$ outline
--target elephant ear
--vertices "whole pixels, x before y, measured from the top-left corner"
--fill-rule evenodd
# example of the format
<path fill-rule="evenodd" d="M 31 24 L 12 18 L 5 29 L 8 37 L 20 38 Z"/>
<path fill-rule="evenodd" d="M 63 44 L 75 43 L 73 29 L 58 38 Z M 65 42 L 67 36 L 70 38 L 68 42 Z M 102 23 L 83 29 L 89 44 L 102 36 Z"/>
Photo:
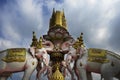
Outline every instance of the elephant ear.
<path fill-rule="evenodd" d="M 61 49 L 64 50 L 68 50 L 70 45 L 70 43 L 71 42 L 67 41 L 65 42 L 61 45 Z"/>
<path fill-rule="evenodd" d="M 61 46 L 61 49 L 64 50 L 69 50 L 69 47 L 73 44 L 69 41 L 64 42 Z"/>
<path fill-rule="evenodd" d="M 35 47 L 31 47 L 27 49 L 27 52 L 34 58 L 35 57 L 35 53 L 36 53 Z"/>
<path fill-rule="evenodd" d="M 44 41 L 43 46 L 45 49 L 51 51 L 49 50 L 53 50 L 54 46 L 52 42 L 50 41 Z"/>

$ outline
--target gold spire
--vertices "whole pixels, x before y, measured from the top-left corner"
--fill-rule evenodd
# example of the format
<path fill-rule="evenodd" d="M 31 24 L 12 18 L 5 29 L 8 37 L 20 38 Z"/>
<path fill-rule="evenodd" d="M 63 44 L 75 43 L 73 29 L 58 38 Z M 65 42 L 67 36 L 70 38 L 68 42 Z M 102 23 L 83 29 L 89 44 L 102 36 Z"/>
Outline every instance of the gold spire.
<path fill-rule="evenodd" d="M 78 37 L 76 42 L 75 42 L 73 46 L 75 46 L 73 47 L 77 49 L 79 47 L 86 47 L 84 46 L 83 37 L 83 33 L 81 33 L 80 37 Z"/>
<path fill-rule="evenodd" d="M 56 70 L 53 74 L 50 80 L 65 80 L 63 75 L 62 74 L 59 70 L 59 66 L 58 65 Z"/>
<path fill-rule="evenodd" d="M 80 46 L 83 47 L 84 46 L 83 37 L 83 33 L 81 33 L 80 37 L 78 39 L 80 43 Z"/>
<path fill-rule="evenodd" d="M 52 18 L 53 17 L 55 16 L 55 9 L 53 8 Z"/>
<path fill-rule="evenodd" d="M 66 19 L 65 18 L 64 9 L 63 11 L 62 21 L 62 25 L 66 28 L 67 28 Z"/>
<path fill-rule="evenodd" d="M 35 32 L 33 30 L 33 35 L 32 44 L 29 46 L 33 47 L 31 46 L 37 47 L 38 42 L 36 36 Z"/>
<path fill-rule="evenodd" d="M 42 37 L 40 37 L 37 47 L 39 49 L 41 49 L 43 47 L 42 44 Z"/>
<path fill-rule="evenodd" d="M 58 25 L 66 29 L 67 29 L 66 18 L 65 20 L 64 10 L 63 12 L 59 11 L 55 11 L 53 7 L 53 12 L 51 18 L 50 19 L 50 23 L 49 27 L 51 28 L 56 26 L 57 25 Z"/>

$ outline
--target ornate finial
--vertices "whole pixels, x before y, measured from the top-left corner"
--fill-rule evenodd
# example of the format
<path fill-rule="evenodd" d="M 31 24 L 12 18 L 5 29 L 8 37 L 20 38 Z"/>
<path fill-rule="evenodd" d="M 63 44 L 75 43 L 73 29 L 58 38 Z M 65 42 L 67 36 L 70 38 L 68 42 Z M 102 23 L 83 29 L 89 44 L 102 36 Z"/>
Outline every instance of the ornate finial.
<path fill-rule="evenodd" d="M 41 49 L 43 47 L 42 44 L 42 37 L 40 37 L 37 47 L 39 49 Z"/>
<path fill-rule="evenodd" d="M 56 70 L 53 74 L 50 80 L 65 80 L 63 75 L 62 74 L 59 70 L 59 66 L 57 64 Z"/>
<path fill-rule="evenodd" d="M 64 8 L 63 11 L 63 17 L 65 17 L 64 12 Z"/>
<path fill-rule="evenodd" d="M 36 36 L 35 32 L 33 30 L 33 35 L 32 44 L 29 46 L 34 47 L 32 46 L 37 47 L 38 42 Z"/>
<path fill-rule="evenodd" d="M 63 10 L 63 18 L 65 21 L 65 16 L 64 9 Z"/>
<path fill-rule="evenodd" d="M 62 25 L 65 26 L 63 27 L 67 29 L 66 19 L 65 18 L 64 10 L 63 8 L 63 12 L 62 21 Z"/>
<path fill-rule="evenodd" d="M 55 9 L 53 8 L 52 18 L 53 17 L 55 16 Z"/>
<path fill-rule="evenodd" d="M 81 33 L 80 37 L 78 39 L 80 43 L 80 46 L 83 45 L 83 33 Z"/>
<path fill-rule="evenodd" d="M 73 47 L 77 49 L 79 47 L 86 47 L 84 46 L 83 37 L 83 33 L 81 33 L 80 37 L 78 37 L 76 42 L 74 43 Z"/>
<path fill-rule="evenodd" d="M 53 13 L 55 13 L 55 8 L 53 8 Z"/>

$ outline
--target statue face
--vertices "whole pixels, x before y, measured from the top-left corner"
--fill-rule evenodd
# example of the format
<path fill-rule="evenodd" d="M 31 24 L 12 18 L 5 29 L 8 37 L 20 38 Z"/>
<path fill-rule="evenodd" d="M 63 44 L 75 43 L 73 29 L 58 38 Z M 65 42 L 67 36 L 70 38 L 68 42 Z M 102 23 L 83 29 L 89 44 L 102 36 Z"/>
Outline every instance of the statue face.
<path fill-rule="evenodd" d="M 42 49 L 37 49 L 37 51 L 35 55 L 36 57 L 40 59 L 41 58 L 42 58 L 44 54 L 47 54 L 47 52 L 45 48 L 40 48 Z"/>

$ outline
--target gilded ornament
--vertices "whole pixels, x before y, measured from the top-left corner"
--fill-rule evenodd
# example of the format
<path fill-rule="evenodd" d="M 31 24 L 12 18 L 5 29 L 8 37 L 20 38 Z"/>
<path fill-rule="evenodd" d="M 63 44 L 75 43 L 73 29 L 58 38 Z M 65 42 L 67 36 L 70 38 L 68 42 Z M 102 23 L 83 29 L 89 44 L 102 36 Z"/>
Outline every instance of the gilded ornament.
<path fill-rule="evenodd" d="M 107 58 L 107 54 L 106 50 L 98 49 L 94 48 L 90 48 L 88 51 L 88 61 L 92 62 L 96 62 L 103 63 L 109 62 L 109 60 Z"/>
<path fill-rule="evenodd" d="M 73 45 L 74 48 L 77 49 L 81 47 L 86 47 L 84 46 L 83 37 L 83 33 L 81 33 L 80 37 L 78 37 L 76 41 Z"/>
<path fill-rule="evenodd" d="M 41 36 L 37 45 L 37 48 L 40 49 L 43 47 L 42 44 L 42 38 Z"/>
<path fill-rule="evenodd" d="M 24 62 L 26 58 L 26 49 L 24 48 L 14 48 L 10 49 L 7 49 L 7 54 L 2 60 L 9 63 L 10 62 Z"/>
<path fill-rule="evenodd" d="M 65 80 L 63 75 L 62 74 L 59 70 L 59 66 L 58 65 L 56 70 L 51 77 L 51 79 L 49 80 Z"/>
<path fill-rule="evenodd" d="M 58 25 L 64 28 L 65 29 L 67 29 L 66 18 L 65 20 L 64 10 L 63 12 L 57 11 L 56 11 L 53 9 L 52 17 L 50 19 L 50 28 L 56 27 L 56 25 Z"/>
<path fill-rule="evenodd" d="M 32 46 L 37 47 L 38 42 L 36 36 L 35 32 L 33 30 L 33 37 L 32 42 L 30 46 L 32 47 L 34 47 Z"/>

